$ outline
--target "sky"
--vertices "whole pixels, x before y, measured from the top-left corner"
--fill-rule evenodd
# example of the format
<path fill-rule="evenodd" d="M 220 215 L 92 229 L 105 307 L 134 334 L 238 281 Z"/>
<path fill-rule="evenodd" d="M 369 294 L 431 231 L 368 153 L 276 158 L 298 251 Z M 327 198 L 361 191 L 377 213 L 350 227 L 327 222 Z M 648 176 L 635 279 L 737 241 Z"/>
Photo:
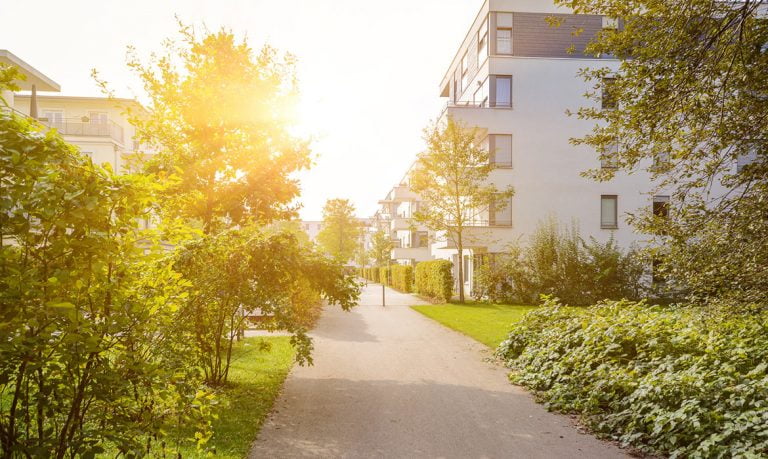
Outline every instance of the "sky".
<path fill-rule="evenodd" d="M 214 31 L 224 26 L 247 40 L 256 51 L 265 43 L 298 57 L 298 74 L 302 95 L 300 128 L 313 136 L 314 167 L 297 175 L 302 184 L 301 219 L 321 220 L 323 203 L 330 198 L 350 198 L 360 217 L 371 216 L 390 188 L 399 182 L 419 151 L 423 151 L 422 129 L 439 114 L 445 101 L 439 97 L 439 84 L 483 0 L 211 0 L 128 0 L 37 0 L 0 0 L 0 48 L 10 51 L 60 84 L 64 95 L 101 96 L 89 73 L 95 67 L 119 97 L 143 98 L 141 86 L 125 65 L 126 47 L 132 44 L 142 56 L 161 49 L 163 40 L 177 37 L 176 16 L 185 23 Z"/>

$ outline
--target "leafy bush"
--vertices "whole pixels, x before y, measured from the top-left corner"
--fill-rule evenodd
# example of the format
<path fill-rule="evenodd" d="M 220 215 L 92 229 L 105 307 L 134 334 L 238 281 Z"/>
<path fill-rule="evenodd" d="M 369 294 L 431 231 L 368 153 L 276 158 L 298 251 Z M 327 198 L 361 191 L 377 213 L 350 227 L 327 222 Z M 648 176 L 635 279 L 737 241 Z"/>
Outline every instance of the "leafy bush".
<path fill-rule="evenodd" d="M 384 266 L 386 267 L 380 267 L 379 270 L 379 282 L 385 285 L 390 286 L 392 285 L 391 279 L 391 269 L 392 268 Z"/>
<path fill-rule="evenodd" d="M 406 293 L 413 292 L 414 271 L 412 266 L 408 265 L 400 265 L 399 264 L 391 266 L 392 285 L 394 288 Z"/>
<path fill-rule="evenodd" d="M 51 131 L 44 134 L 28 121 L 0 112 L 0 297 L 0 448 L 6 457 L 86 457 L 103 452 L 106 444 L 127 456 L 138 456 L 161 444 L 162 433 L 178 422 L 199 429 L 201 439 L 207 437 L 207 419 L 198 415 L 208 399 L 202 388 L 198 369 L 186 357 L 190 347 L 175 329 L 175 316 L 184 300 L 187 283 L 171 269 L 171 263 L 160 250 L 153 250 L 151 234 L 137 229 L 136 220 L 146 217 L 152 202 L 153 179 L 142 176 L 117 176 L 107 168 L 97 166 Z"/>
<path fill-rule="evenodd" d="M 555 300 L 547 300 L 545 306 L 526 315 L 512 330 L 496 352 L 512 370 L 511 380 L 532 389 L 553 410 L 578 413 L 595 432 L 652 453 L 683 457 L 766 457 L 768 451 L 768 312 L 760 312 L 735 316 L 705 308 L 684 307 L 668 308 L 625 301 L 601 303 L 591 308 L 564 307 Z"/>
<path fill-rule="evenodd" d="M 642 261 L 634 249 L 623 253 L 613 238 L 603 243 L 591 238 L 588 242 L 582 239 L 575 224 L 562 230 L 554 219 L 550 219 L 540 224 L 529 240 L 529 244 L 524 248 L 512 243 L 506 253 L 496 254 L 487 258 L 486 262 L 477 268 L 473 295 L 478 299 L 511 303 L 534 303 L 542 294 L 553 295 L 572 305 L 588 305 L 604 299 L 639 298 L 643 293 L 642 280 L 645 268 Z"/>
<path fill-rule="evenodd" d="M 417 263 L 414 278 L 414 285 L 416 293 L 444 302 L 451 300 L 453 289 L 452 263 L 447 260 L 433 260 Z"/>
<path fill-rule="evenodd" d="M 302 244 L 291 232 L 280 230 L 266 232 L 252 226 L 246 226 L 240 229 L 226 231 L 214 236 L 206 236 L 176 249 L 174 268 L 192 283 L 192 291 L 185 301 L 180 316 L 180 321 L 195 346 L 194 356 L 204 371 L 206 384 L 214 386 L 227 382 L 233 345 L 244 325 L 245 318 L 258 310 L 263 316 L 270 317 L 268 327 L 293 333 L 292 342 L 297 349 L 296 357 L 299 363 L 310 361 L 311 341 L 305 332 L 318 314 L 321 294 L 329 304 L 340 304 L 345 311 L 353 306 L 358 295 L 357 285 L 350 275 L 345 274 L 343 265 L 322 255 L 307 244 Z"/>

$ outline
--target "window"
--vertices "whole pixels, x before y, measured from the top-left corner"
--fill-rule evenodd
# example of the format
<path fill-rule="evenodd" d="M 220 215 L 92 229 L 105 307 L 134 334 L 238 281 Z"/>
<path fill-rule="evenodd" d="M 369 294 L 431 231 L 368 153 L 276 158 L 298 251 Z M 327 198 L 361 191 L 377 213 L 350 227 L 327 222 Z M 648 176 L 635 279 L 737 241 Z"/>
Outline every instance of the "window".
<path fill-rule="evenodd" d="M 602 16 L 602 29 L 607 30 L 617 30 L 619 27 L 619 23 L 618 18 L 606 16 Z"/>
<path fill-rule="evenodd" d="M 44 109 L 42 112 L 42 118 L 50 123 L 63 124 L 64 114 L 63 110 L 48 109 Z"/>
<path fill-rule="evenodd" d="M 478 35 L 478 50 L 477 54 L 478 58 L 478 65 L 484 61 L 488 55 L 488 22 L 487 18 L 486 18 L 480 28 Z"/>
<path fill-rule="evenodd" d="M 666 282 L 666 278 L 664 274 L 664 268 L 662 260 L 658 258 L 654 258 L 652 261 L 652 282 L 654 285 L 663 284 Z"/>
<path fill-rule="evenodd" d="M 488 136 L 488 140 L 489 162 L 499 167 L 512 167 L 512 135 L 492 134 Z"/>
<path fill-rule="evenodd" d="M 513 17 L 512 13 L 497 13 L 496 44 L 496 54 L 505 54 L 509 55 L 512 54 L 512 37 Z"/>
<path fill-rule="evenodd" d="M 510 198 L 506 205 L 502 206 L 492 206 L 489 210 L 489 226 L 512 226 L 512 202 Z"/>
<path fill-rule="evenodd" d="M 482 107 L 488 107 L 488 88 L 489 82 L 487 77 L 480 85 L 478 89 L 474 92 L 473 101 L 475 105 Z"/>
<path fill-rule="evenodd" d="M 615 88 L 616 78 L 603 78 L 602 83 L 602 92 L 601 96 L 603 109 L 613 109 L 617 108 L 617 101 L 615 95 Z"/>
<path fill-rule="evenodd" d="M 497 54 L 504 54 L 508 55 L 512 54 L 512 33 L 511 29 L 497 29 Z"/>
<path fill-rule="evenodd" d="M 653 196 L 653 212 L 654 216 L 659 218 L 666 219 L 669 217 L 669 206 L 670 196 Z"/>
<path fill-rule="evenodd" d="M 462 59 L 461 65 L 462 85 L 462 90 L 466 90 L 469 86 L 469 80 L 470 76 L 469 71 L 469 53 L 465 53 Z"/>
<path fill-rule="evenodd" d="M 739 173 L 747 166 L 757 161 L 757 149 L 753 146 L 747 154 L 741 155 L 737 157 L 737 173 Z"/>
<path fill-rule="evenodd" d="M 512 103 L 512 76 L 494 76 L 495 84 L 495 91 L 494 95 L 493 106 L 498 107 L 511 107 Z"/>
<path fill-rule="evenodd" d="M 92 124 L 107 124 L 108 116 L 106 112 L 90 111 L 88 115 L 89 121 Z"/>
<path fill-rule="evenodd" d="M 602 151 L 601 158 L 601 169 L 615 169 L 618 167 L 616 158 L 618 154 L 618 142 L 612 142 L 604 147 Z"/>
<path fill-rule="evenodd" d="M 615 195 L 601 195 L 601 220 L 600 224 L 602 229 L 614 229 L 618 228 L 617 199 L 619 198 Z"/>
<path fill-rule="evenodd" d="M 670 165 L 670 154 L 667 152 L 662 152 L 654 154 L 653 159 L 653 165 L 652 170 L 659 171 L 664 168 Z"/>

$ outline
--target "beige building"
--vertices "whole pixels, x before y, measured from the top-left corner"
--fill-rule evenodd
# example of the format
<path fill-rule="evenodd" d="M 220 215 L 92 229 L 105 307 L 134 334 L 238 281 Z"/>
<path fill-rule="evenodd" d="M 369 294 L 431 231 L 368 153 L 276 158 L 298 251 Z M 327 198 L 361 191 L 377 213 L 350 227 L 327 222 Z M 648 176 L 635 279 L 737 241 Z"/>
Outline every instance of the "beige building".
<path fill-rule="evenodd" d="M 42 124 L 57 131 L 67 142 L 76 146 L 98 164 L 107 164 L 117 173 L 129 170 L 130 159 L 135 153 L 152 154 L 151 150 L 135 142 L 135 129 L 126 116 L 126 111 L 130 110 L 136 114 L 146 113 L 145 109 L 135 100 L 94 97 L 67 96 L 49 93 L 60 91 L 60 86 L 51 79 L 7 50 L 0 50 L 0 62 L 16 67 L 27 79 L 15 82 L 25 93 L 3 92 L 3 97 L 10 108 L 20 114 L 36 119 Z"/>

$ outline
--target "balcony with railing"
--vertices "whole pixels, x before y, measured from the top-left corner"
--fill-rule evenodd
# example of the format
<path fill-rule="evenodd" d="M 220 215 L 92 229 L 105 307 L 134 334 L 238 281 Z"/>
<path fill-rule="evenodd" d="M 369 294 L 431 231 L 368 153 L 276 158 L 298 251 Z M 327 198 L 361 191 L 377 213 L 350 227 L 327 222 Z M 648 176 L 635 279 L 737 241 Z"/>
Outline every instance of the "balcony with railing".
<path fill-rule="evenodd" d="M 95 121 L 85 117 L 81 118 L 67 118 L 50 120 L 46 118 L 37 119 L 44 125 L 52 129 L 56 129 L 61 135 L 84 136 L 97 137 L 107 137 L 120 143 L 124 143 L 124 128 L 111 120 L 103 120 Z"/>

